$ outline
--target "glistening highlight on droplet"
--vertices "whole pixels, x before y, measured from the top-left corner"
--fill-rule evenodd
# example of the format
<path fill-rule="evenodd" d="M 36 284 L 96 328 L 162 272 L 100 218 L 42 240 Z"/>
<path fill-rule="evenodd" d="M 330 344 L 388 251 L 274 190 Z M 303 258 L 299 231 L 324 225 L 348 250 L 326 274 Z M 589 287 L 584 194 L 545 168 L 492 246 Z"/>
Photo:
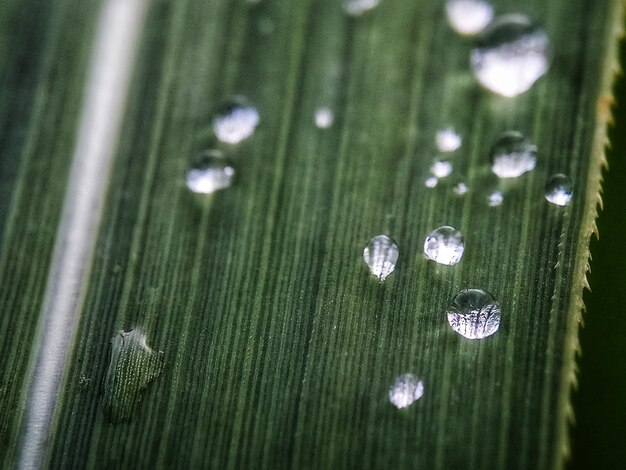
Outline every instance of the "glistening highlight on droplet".
<path fill-rule="evenodd" d="M 334 121 L 334 114 L 330 108 L 326 107 L 319 107 L 315 112 L 314 119 L 316 127 L 322 129 L 326 129 L 331 127 Z"/>
<path fill-rule="evenodd" d="M 562 174 L 554 174 L 548 181 L 545 187 L 545 197 L 548 202 L 560 206 L 565 206 L 569 204 L 573 196 L 572 180 L 569 176 Z"/>
<path fill-rule="evenodd" d="M 381 283 L 394 271 L 399 254 L 398 246 L 395 241 L 386 235 L 379 235 L 371 238 L 363 251 L 363 258 L 369 269 L 372 275 L 377 277 Z"/>
<path fill-rule="evenodd" d="M 409 373 L 407 373 L 397 377 L 389 390 L 389 402 L 399 409 L 407 408 L 422 397 L 424 393 L 424 388 L 423 381 L 414 375 Z"/>
<path fill-rule="evenodd" d="M 440 152 L 445 153 L 452 152 L 460 148 L 462 144 L 462 138 L 454 129 L 450 128 L 445 128 L 437 131 L 435 140 L 437 148 Z"/>
<path fill-rule="evenodd" d="M 528 91 L 538 79 L 547 72 L 550 62 L 550 41 L 545 31 L 523 14 L 508 14 L 496 18 L 480 35 L 476 46 L 471 53 L 471 68 L 478 82 L 487 89 L 497 94 L 507 97 L 512 97 Z"/>
<path fill-rule="evenodd" d="M 481 289 L 466 289 L 459 292 L 452 301 L 447 311 L 447 319 L 453 331 L 466 338 L 471 339 L 482 339 L 496 333 L 500 326 L 501 314 L 500 307 L 493 295 Z"/>
<path fill-rule="evenodd" d="M 219 190 L 227 188 L 232 185 L 235 174 L 235 170 L 231 163 L 223 157 L 222 153 L 216 150 L 212 150 L 204 153 L 197 157 L 188 170 L 186 174 L 186 182 L 187 186 L 192 192 L 202 194 L 209 194 Z"/>
<path fill-rule="evenodd" d="M 218 109 L 213 119 L 213 130 L 217 138 L 221 141 L 230 144 L 236 144 L 252 136 L 260 120 L 259 114 L 256 108 L 250 104 L 244 97 L 233 97 L 223 103 Z"/>
<path fill-rule="evenodd" d="M 524 135 L 517 131 L 509 131 L 500 135 L 492 147 L 490 154 L 491 168 L 494 174 L 500 178 L 504 179 L 511 178 L 516 178 L 527 172 L 531 171 L 535 168 L 537 160 L 537 147 Z"/>
<path fill-rule="evenodd" d="M 446 11 L 448 20 L 452 28 L 461 35 L 473 35 L 479 33 L 487 26 L 494 16 L 494 9 L 490 2 L 482 0 L 446 0 Z"/>
<path fill-rule="evenodd" d="M 453 227 L 449 226 L 442 226 L 432 231 L 426 238 L 424 245 L 424 253 L 426 258 L 440 264 L 447 265 L 453 265 L 459 263 L 464 253 L 464 240 L 461 232 Z"/>
<path fill-rule="evenodd" d="M 444 178 L 450 175 L 453 170 L 453 166 L 451 162 L 446 160 L 442 160 L 436 159 L 433 163 L 430 168 L 431 174 L 437 178 Z"/>

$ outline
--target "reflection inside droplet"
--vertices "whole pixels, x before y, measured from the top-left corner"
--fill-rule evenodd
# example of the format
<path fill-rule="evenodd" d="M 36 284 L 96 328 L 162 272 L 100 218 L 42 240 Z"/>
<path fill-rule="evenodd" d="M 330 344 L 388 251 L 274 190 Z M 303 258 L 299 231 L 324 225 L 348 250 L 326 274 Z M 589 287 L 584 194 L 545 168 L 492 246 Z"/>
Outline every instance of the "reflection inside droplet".
<path fill-rule="evenodd" d="M 371 274 L 375 276 L 382 282 L 394 271 L 399 254 L 398 245 L 391 238 L 386 235 L 379 235 L 372 238 L 363 250 L 363 258 L 370 270 Z"/>
<path fill-rule="evenodd" d="M 466 289 L 458 293 L 453 300 L 447 312 L 448 321 L 453 331 L 469 339 L 481 339 L 494 334 L 499 329 L 501 314 L 500 306 L 496 301 L 493 295 L 481 289 Z"/>

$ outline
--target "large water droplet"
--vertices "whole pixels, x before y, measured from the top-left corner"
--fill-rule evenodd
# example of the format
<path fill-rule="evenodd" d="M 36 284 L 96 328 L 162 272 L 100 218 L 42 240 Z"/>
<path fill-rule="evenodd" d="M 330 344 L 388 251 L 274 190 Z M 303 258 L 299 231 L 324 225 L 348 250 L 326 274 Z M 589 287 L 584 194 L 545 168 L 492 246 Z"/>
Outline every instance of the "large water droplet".
<path fill-rule="evenodd" d="M 443 153 L 452 152 L 456 150 L 461 147 L 462 143 L 462 137 L 451 128 L 447 128 L 437 131 L 436 136 L 436 145 L 438 150 Z"/>
<path fill-rule="evenodd" d="M 221 189 L 229 188 L 232 184 L 235 173 L 234 167 L 225 159 L 219 151 L 214 150 L 205 153 L 198 157 L 186 174 L 186 183 L 189 189 L 196 193 L 209 194 Z"/>
<path fill-rule="evenodd" d="M 553 204 L 560 206 L 565 206 L 570 203 L 573 195 L 572 182 L 568 175 L 561 174 L 556 174 L 548 180 L 545 189 L 545 196 L 546 200 Z"/>
<path fill-rule="evenodd" d="M 495 191 L 491 193 L 490 193 L 487 198 L 488 205 L 491 207 L 495 207 L 501 205 L 504 199 L 503 193 L 499 191 Z"/>
<path fill-rule="evenodd" d="M 314 118 L 316 126 L 321 129 L 325 129 L 331 127 L 334 121 L 334 115 L 331 109 L 327 107 L 321 107 L 316 110 Z"/>
<path fill-rule="evenodd" d="M 464 242 L 462 234 L 460 231 L 450 226 L 441 226 L 433 231 L 426 237 L 424 247 L 424 253 L 427 259 L 431 260 L 444 265 L 453 265 L 458 263 L 461 259 L 464 252 Z"/>
<path fill-rule="evenodd" d="M 493 18 L 494 14 L 493 6 L 489 2 L 481 0 L 446 0 L 446 11 L 449 22 L 453 29 L 460 34 L 467 35 L 477 34 L 485 28 Z"/>
<path fill-rule="evenodd" d="M 129 420 L 134 408 L 141 399 L 149 384 L 160 375 L 163 365 L 163 353 L 152 350 L 146 343 L 146 335 L 139 329 L 134 329 L 128 332 L 121 332 L 111 340 L 111 358 L 104 385 L 103 413 L 110 422 L 117 423 Z"/>
<path fill-rule="evenodd" d="M 251 136 L 254 132 L 260 120 L 257 109 L 251 105 L 243 97 L 235 97 L 223 103 L 220 107 L 219 107 L 213 120 L 213 129 L 216 136 L 220 141 L 231 144 L 236 144 Z"/>
<path fill-rule="evenodd" d="M 422 397 L 424 393 L 424 386 L 422 380 L 421 380 L 412 374 L 408 373 L 397 377 L 389 390 L 389 399 L 391 403 L 399 409 L 406 408 Z"/>
<path fill-rule="evenodd" d="M 382 282 L 393 272 L 398 258 L 399 252 L 398 246 L 395 241 L 385 235 L 379 235 L 372 238 L 364 249 L 363 253 L 363 257 L 371 272 L 375 276 Z"/>
<path fill-rule="evenodd" d="M 492 294 L 480 289 L 467 289 L 461 291 L 456 295 L 448 309 L 447 314 L 448 321 L 452 329 L 459 334 L 469 339 L 482 339 L 495 333 L 499 329 L 501 315 L 501 311 L 499 306 Z"/>
<path fill-rule="evenodd" d="M 529 139 L 518 131 L 509 131 L 502 134 L 498 139 L 492 148 L 490 156 L 492 172 L 500 178 L 516 178 L 527 172 L 531 171 L 536 167 L 537 153 L 537 147 L 531 143 Z"/>
<path fill-rule="evenodd" d="M 450 161 L 442 160 L 435 160 L 431 166 L 430 171 L 432 175 L 438 178 L 444 178 L 448 176 L 452 173 L 453 169 L 453 165 Z"/>
<path fill-rule="evenodd" d="M 495 93 L 508 97 L 516 96 L 528 90 L 548 70 L 550 59 L 550 41 L 545 31 L 527 17 L 520 14 L 509 14 L 497 18 L 481 33 L 477 46 L 471 51 L 471 64 L 474 74 L 479 82 L 486 88 Z"/>
<path fill-rule="evenodd" d="M 380 0 L 344 0 L 344 11 L 349 15 L 353 16 L 357 16 L 361 15 L 366 12 L 373 9 L 378 6 Z"/>

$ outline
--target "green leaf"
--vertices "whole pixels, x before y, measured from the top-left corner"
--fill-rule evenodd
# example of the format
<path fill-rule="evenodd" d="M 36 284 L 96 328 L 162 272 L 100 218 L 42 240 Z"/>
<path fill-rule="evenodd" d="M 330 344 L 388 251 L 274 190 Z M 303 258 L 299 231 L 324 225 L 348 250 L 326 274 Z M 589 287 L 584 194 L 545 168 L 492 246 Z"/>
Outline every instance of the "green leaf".
<path fill-rule="evenodd" d="M 9 0 L 0 12 L 2 86 L 0 90 L 0 192 L 0 277 L 0 462 L 58 467 L 417 468 L 561 468 L 567 455 L 570 400 L 590 236 L 595 226 L 617 37 L 622 18 L 620 1 L 494 1 L 497 14 L 520 10 L 540 20 L 551 38 L 554 55 L 549 72 L 527 92 L 514 98 L 499 98 L 479 87 L 468 68 L 472 41 L 457 35 L 446 22 L 443 2 L 388 0 L 359 17 L 346 16 L 338 0 L 244 1 L 153 0 L 147 10 L 120 133 L 107 144 L 115 152 L 102 211 L 72 212 L 72 202 L 82 198 L 70 189 L 80 183 L 81 145 L 97 48 L 103 7 L 122 0 L 45 2 Z M 60 336 L 48 329 L 60 280 L 56 269 L 73 246 L 61 243 L 72 222 L 99 220 L 95 249 L 82 252 L 75 302 Z M 455 294 L 466 287 L 491 291 L 501 304 L 502 322 L 497 334 L 475 342 L 450 330 L 445 312 Z M 487 154 L 498 134 L 513 129 L 529 135 L 539 151 L 536 170 L 503 184 L 491 173 Z M 237 184 L 204 199 L 188 192 L 184 173 L 198 153 L 217 147 L 235 163 Z M 253 137 L 235 146 L 217 143 L 211 129 L 212 114 L 226 98 L 242 94 L 258 108 L 262 120 Z M 439 225 L 453 225 L 465 234 L 466 252 L 458 266 L 437 266 L 423 257 L 424 238 Z M 453 155 L 454 173 L 431 190 L 423 184 L 435 155 L 434 134 L 451 125 L 463 136 L 463 147 Z M 395 271 L 382 284 L 370 276 L 361 254 L 370 237 L 386 233 L 398 242 L 400 255 Z M 389 404 L 388 387 L 404 372 L 423 379 L 425 396 L 402 411 Z M 543 196 L 546 179 L 561 171 L 574 180 L 574 200 L 563 209 L 546 203 Z M 59 368 L 43 404 L 33 398 L 42 379 L 43 355 Z M 317 129 L 312 116 L 322 105 L 335 111 L 330 129 Z M 490 208 L 486 199 L 495 188 L 504 191 L 503 204 Z M 471 188 L 463 197 L 452 192 L 457 177 Z M 34 410 L 49 404 L 50 416 L 39 419 Z M 49 344 L 62 346 L 48 358 Z"/>

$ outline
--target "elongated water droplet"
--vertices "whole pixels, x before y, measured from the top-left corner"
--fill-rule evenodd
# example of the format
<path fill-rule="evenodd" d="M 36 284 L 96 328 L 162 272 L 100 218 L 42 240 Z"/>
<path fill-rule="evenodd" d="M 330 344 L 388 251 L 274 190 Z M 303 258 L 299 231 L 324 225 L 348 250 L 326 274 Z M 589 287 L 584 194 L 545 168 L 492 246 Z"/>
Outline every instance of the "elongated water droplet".
<path fill-rule="evenodd" d="M 537 147 L 531 143 L 529 139 L 518 131 L 509 131 L 502 134 L 498 139 L 492 148 L 490 156 L 492 172 L 500 178 L 516 178 L 527 172 L 531 171 L 536 167 L 537 153 Z"/>
<path fill-rule="evenodd" d="M 364 249 L 363 253 L 363 257 L 370 270 L 371 274 L 375 276 L 382 282 L 393 272 L 398 258 L 399 252 L 398 246 L 395 241 L 385 235 L 379 235 L 372 238 Z"/>
<path fill-rule="evenodd" d="M 254 132 L 260 120 L 258 112 L 256 108 L 248 103 L 246 99 L 241 97 L 235 97 L 223 103 L 220 107 L 219 107 L 213 120 L 213 129 L 216 136 L 220 141 L 231 144 L 236 144 L 250 137 Z"/>
<path fill-rule="evenodd" d="M 436 187 L 438 183 L 438 178 L 434 176 L 429 176 L 424 182 L 424 183 L 427 188 L 431 188 L 431 189 Z"/>
<path fill-rule="evenodd" d="M 462 137 L 451 128 L 447 128 L 438 131 L 436 135 L 436 145 L 438 150 L 443 153 L 453 152 L 462 146 Z"/>
<path fill-rule="evenodd" d="M 414 375 L 409 373 L 407 373 L 397 377 L 389 390 L 389 401 L 399 409 L 407 408 L 408 407 L 423 396 L 424 392 L 424 386 L 422 381 Z"/>
<path fill-rule="evenodd" d="M 152 350 L 146 343 L 146 335 L 139 329 L 134 329 L 128 332 L 121 332 L 111 340 L 111 358 L 104 385 L 103 414 L 110 422 L 117 423 L 130 420 L 133 410 L 142 397 L 149 384 L 160 375 L 163 365 L 163 353 Z"/>
<path fill-rule="evenodd" d="M 186 183 L 189 189 L 195 193 L 209 194 L 219 190 L 232 186 L 235 170 L 228 160 L 224 159 L 222 155 L 219 151 L 212 150 L 205 153 L 198 157 L 186 174 Z"/>
<path fill-rule="evenodd" d="M 449 23 L 455 31 L 463 35 L 470 35 L 477 34 L 485 28 L 493 18 L 494 14 L 494 10 L 491 3 L 483 0 L 446 0 L 446 11 Z"/>
<path fill-rule="evenodd" d="M 453 170 L 453 166 L 451 162 L 444 160 L 435 160 L 431 166 L 430 171 L 432 175 L 438 178 L 444 178 L 450 175 Z"/>
<path fill-rule="evenodd" d="M 572 182 L 568 175 L 560 174 L 556 174 L 548 180 L 545 189 L 545 197 L 548 202 L 560 206 L 565 206 L 569 204 L 573 195 Z"/>
<path fill-rule="evenodd" d="M 516 96 L 528 90 L 548 70 L 550 59 L 550 41 L 545 31 L 527 17 L 520 14 L 509 14 L 497 18 L 481 33 L 477 46 L 471 51 L 471 67 L 478 81 L 486 88 L 495 93 L 508 97 Z"/>
<path fill-rule="evenodd" d="M 493 295 L 481 289 L 466 289 L 458 293 L 454 298 L 447 312 L 448 321 L 452 329 L 457 333 L 469 339 L 482 339 L 495 333 L 499 328 L 501 316 L 501 310 Z"/>
<path fill-rule="evenodd" d="M 453 265 L 458 263 L 462 258 L 464 251 L 464 242 L 462 234 L 460 231 L 450 226 L 442 226 L 432 231 L 426 238 L 424 245 L 424 253 L 427 259 L 431 260 L 444 265 Z"/>
<path fill-rule="evenodd" d="M 344 10 L 348 15 L 353 16 L 357 16 L 361 15 L 366 12 L 373 9 L 378 6 L 380 0 L 344 0 Z"/>
<path fill-rule="evenodd" d="M 325 129 L 331 127 L 334 121 L 334 115 L 331 109 L 327 107 L 321 107 L 316 110 L 314 118 L 316 126 L 321 129 Z"/>
<path fill-rule="evenodd" d="M 454 186 L 453 191 L 458 195 L 464 195 L 469 189 L 469 188 L 466 183 L 462 182 L 459 182 Z"/>
<path fill-rule="evenodd" d="M 491 207 L 495 207 L 501 205 L 504 199 L 503 193 L 499 191 L 495 191 L 490 194 L 489 195 L 487 199 L 488 205 Z"/>

